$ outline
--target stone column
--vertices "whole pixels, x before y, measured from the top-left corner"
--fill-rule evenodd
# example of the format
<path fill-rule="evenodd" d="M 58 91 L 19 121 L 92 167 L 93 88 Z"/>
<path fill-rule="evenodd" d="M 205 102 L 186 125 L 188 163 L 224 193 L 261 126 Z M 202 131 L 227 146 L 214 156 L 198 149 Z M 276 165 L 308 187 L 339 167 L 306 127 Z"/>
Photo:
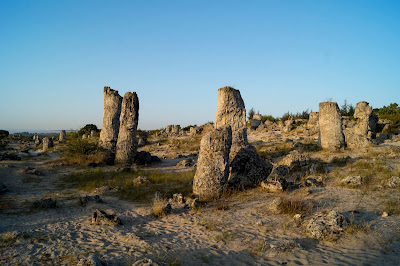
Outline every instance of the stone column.
<path fill-rule="evenodd" d="M 53 140 L 52 138 L 44 137 L 42 141 L 43 143 L 43 152 L 47 152 L 49 149 L 49 148 L 53 147 Z"/>
<path fill-rule="evenodd" d="M 116 155 L 115 159 L 116 163 L 127 165 L 132 164 L 136 154 L 137 150 L 138 142 L 136 136 L 139 117 L 139 100 L 136 92 L 127 92 L 124 96 L 122 103 L 121 120 L 120 124 L 118 140 L 116 148 Z"/>
<path fill-rule="evenodd" d="M 60 134 L 59 135 L 59 142 L 61 143 L 66 141 L 66 131 L 65 130 L 61 130 Z"/>
<path fill-rule="evenodd" d="M 336 102 L 323 102 L 319 104 L 319 119 L 320 135 L 319 140 L 320 144 L 323 149 L 333 150 L 337 150 L 345 146 L 345 140 L 344 135 L 342 129 L 342 124 L 340 112 L 339 108 Z"/>
<path fill-rule="evenodd" d="M 204 135 L 200 144 L 200 151 L 198 160 L 196 173 L 193 182 L 193 193 L 199 195 L 201 200 L 206 200 L 219 197 L 225 188 L 227 188 L 227 184 L 229 173 L 229 155 L 232 142 L 232 132 L 230 127 L 224 127 L 226 128 L 212 130 Z"/>
<path fill-rule="evenodd" d="M 102 129 L 100 135 L 100 142 L 101 146 L 113 154 L 115 154 L 115 149 L 117 141 L 120 124 L 121 106 L 122 101 L 122 97 L 117 93 L 119 91 L 113 90 L 109 87 L 104 87 L 104 103 L 103 120 Z"/>

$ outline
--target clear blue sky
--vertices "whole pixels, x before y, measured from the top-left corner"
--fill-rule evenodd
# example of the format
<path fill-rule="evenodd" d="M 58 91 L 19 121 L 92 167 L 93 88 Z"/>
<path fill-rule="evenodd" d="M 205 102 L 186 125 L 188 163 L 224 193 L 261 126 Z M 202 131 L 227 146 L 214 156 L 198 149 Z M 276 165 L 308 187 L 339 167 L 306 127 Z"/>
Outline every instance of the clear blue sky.
<path fill-rule="evenodd" d="M 180 1 L 12 1 L 0 0 L 0 129 L 75 129 L 92 122 L 101 128 L 103 107 L 103 86 L 109 86 L 124 95 L 126 91 L 137 91 L 140 102 L 139 128 L 144 129 L 162 128 L 169 124 L 199 124 L 215 120 L 218 88 L 228 85 L 240 90 L 248 110 L 252 107 L 261 113 L 280 116 L 287 111 L 296 112 L 307 109 L 317 111 L 319 102 L 331 99 L 341 105 L 345 99 L 354 104 L 363 100 L 369 101 L 372 106 L 377 107 L 400 101 L 400 1 Z"/>

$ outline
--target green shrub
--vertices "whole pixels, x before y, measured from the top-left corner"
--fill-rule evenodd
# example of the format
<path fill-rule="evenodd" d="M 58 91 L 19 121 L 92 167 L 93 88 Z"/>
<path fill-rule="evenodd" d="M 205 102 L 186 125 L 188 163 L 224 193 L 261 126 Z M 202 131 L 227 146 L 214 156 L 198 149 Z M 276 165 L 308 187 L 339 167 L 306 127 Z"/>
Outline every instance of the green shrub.
<path fill-rule="evenodd" d="M 8 137 L 9 136 L 9 132 L 5 130 L 0 130 L 0 139 L 3 139 Z"/>
<path fill-rule="evenodd" d="M 90 135 L 92 130 L 96 132 L 100 132 L 100 131 L 97 127 L 96 125 L 92 124 L 87 124 L 78 131 L 79 136 L 81 136 L 85 134 L 88 135 Z"/>

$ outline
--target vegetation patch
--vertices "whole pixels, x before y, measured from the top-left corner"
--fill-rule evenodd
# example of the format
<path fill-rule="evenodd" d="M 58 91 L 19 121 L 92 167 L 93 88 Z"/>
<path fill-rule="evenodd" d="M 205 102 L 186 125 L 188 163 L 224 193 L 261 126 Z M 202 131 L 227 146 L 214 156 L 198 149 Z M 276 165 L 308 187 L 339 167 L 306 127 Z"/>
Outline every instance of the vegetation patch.
<path fill-rule="evenodd" d="M 175 193 L 181 193 L 186 196 L 191 195 L 192 193 L 192 186 L 190 183 L 194 176 L 194 172 L 182 172 L 176 173 L 170 172 L 166 173 L 147 171 L 133 171 L 125 173 L 119 173 L 114 170 L 108 171 L 103 171 L 101 168 L 96 170 L 90 170 L 81 172 L 73 173 L 63 178 L 63 184 L 64 188 L 68 184 L 78 189 L 90 192 L 97 188 L 105 186 L 116 187 L 120 187 L 120 190 L 116 194 L 119 198 L 130 201 L 137 202 L 150 202 L 157 191 L 165 196 L 170 197 Z M 138 176 L 147 176 L 152 181 L 149 183 L 138 185 L 133 182 Z"/>

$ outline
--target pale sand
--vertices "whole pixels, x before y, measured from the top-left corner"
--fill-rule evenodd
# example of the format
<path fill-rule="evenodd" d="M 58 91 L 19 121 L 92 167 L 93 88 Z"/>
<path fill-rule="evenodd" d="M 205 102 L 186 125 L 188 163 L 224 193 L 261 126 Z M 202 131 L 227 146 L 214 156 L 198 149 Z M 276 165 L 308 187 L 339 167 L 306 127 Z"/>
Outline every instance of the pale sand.
<path fill-rule="evenodd" d="M 95 252 L 101 260 L 109 265 L 127 265 L 139 259 L 146 257 L 162 265 L 177 263 L 184 265 L 365 265 L 400 265 L 400 219 L 398 215 L 385 218 L 380 217 L 382 194 L 400 195 L 399 189 L 389 189 L 362 194 L 360 190 L 337 187 L 333 184 L 320 188 L 315 188 L 310 195 L 303 188 L 295 193 L 313 201 L 318 210 L 336 209 L 345 214 L 355 210 L 354 220 L 368 222 L 370 230 L 357 232 L 353 234 L 342 234 L 337 241 L 318 241 L 307 236 L 302 227 L 295 227 L 291 216 L 277 213 L 270 208 L 272 201 L 282 195 L 268 193 L 258 188 L 238 193 L 228 200 L 229 209 L 220 212 L 210 203 L 199 211 L 192 211 L 173 205 L 174 212 L 162 218 L 155 218 L 150 215 L 150 205 L 125 202 L 112 197 L 102 196 L 105 203 L 90 203 L 85 207 L 77 206 L 78 198 L 87 194 L 74 190 L 62 190 L 57 187 L 61 175 L 76 170 L 70 167 L 50 168 L 47 159 L 43 160 L 37 157 L 21 162 L 0 161 L 0 181 L 6 184 L 10 191 L 0 197 L 0 233 L 18 231 L 25 235 L 16 238 L 15 242 L 1 244 L 0 253 L 0 263 L 5 265 L 62 264 L 75 265 L 79 259 Z M 99 226 L 90 224 L 91 213 L 97 208 L 118 215 L 124 223 L 120 226 Z M 49 197 L 57 200 L 57 209 L 35 210 L 29 207 L 34 200 Z M 43 172 L 45 176 L 34 176 L 21 173 L 21 169 L 27 166 L 32 166 Z M 181 171 L 185 169 L 173 167 L 178 160 L 155 166 L 158 170 Z M 15 168 L 3 167 L 7 164 L 13 164 Z M 259 139 L 255 133 L 250 139 Z"/>

